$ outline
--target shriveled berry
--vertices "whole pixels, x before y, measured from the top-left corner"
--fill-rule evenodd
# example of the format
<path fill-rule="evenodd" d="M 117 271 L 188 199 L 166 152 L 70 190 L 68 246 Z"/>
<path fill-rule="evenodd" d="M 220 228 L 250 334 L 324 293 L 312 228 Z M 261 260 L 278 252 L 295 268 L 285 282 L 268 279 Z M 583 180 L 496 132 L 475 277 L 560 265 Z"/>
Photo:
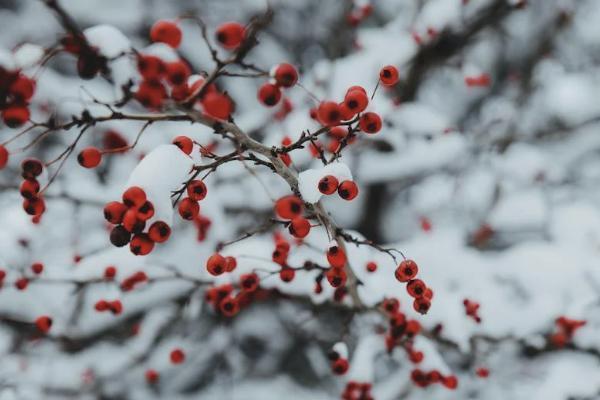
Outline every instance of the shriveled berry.
<path fill-rule="evenodd" d="M 117 225 L 111 230 L 110 237 L 110 241 L 114 246 L 118 247 L 122 247 L 126 245 L 130 242 L 131 234 L 130 232 L 126 230 L 123 226 Z"/>
<path fill-rule="evenodd" d="M 21 169 L 23 178 L 28 179 L 34 179 L 42 173 L 43 169 L 43 165 L 41 161 L 33 158 L 29 158 L 24 160 L 21 164 Z"/>

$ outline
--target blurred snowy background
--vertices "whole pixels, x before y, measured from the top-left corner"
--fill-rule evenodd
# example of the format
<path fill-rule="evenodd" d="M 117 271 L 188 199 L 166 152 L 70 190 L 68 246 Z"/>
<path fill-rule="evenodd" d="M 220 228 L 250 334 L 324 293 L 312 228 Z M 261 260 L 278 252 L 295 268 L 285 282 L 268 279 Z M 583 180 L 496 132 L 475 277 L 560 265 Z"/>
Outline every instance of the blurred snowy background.
<path fill-rule="evenodd" d="M 361 85 L 372 92 L 382 65 L 392 64 L 400 68 L 400 85 L 379 92 L 369 106 L 381 113 L 385 126 L 379 134 L 360 138 L 342 157 L 360 186 L 360 195 L 353 203 L 327 197 L 323 203 L 340 225 L 379 243 L 394 246 L 419 263 L 421 276 L 436 293 L 428 315 L 417 316 L 403 287 L 393 277 L 393 260 L 371 248 L 349 246 L 351 266 L 364 283 L 359 292 L 366 304 L 375 304 L 385 296 L 399 297 L 403 309 L 431 332 L 442 326 L 440 335 L 418 336 L 414 346 L 426 355 L 419 368 L 457 375 L 459 384 L 455 392 L 438 385 L 420 390 L 409 381 L 413 366 L 402 349 L 386 354 L 381 316 L 370 313 L 358 315 L 328 302 L 334 290 L 326 286 L 321 294 L 312 293 L 316 271 L 300 271 L 289 285 L 271 274 L 262 284 L 290 294 L 290 299 L 258 302 L 231 320 L 217 315 L 204 301 L 204 290 L 186 281 L 159 279 L 127 293 L 113 283 L 75 284 L 68 281 L 101 278 L 107 265 L 116 265 L 118 282 L 139 270 L 151 277 L 169 277 L 173 270 L 202 279 L 209 279 L 203 264 L 218 242 L 232 239 L 260 224 L 272 214 L 272 200 L 290 192 L 285 182 L 267 170 L 227 164 L 208 179 L 209 196 L 201 204 L 201 214 L 212 221 L 202 242 L 197 227 L 175 218 L 172 239 L 148 257 L 135 257 L 126 249 L 111 248 L 101 210 L 105 202 L 119 198 L 141 156 L 183 134 L 206 145 L 219 141 L 209 128 L 178 122 L 152 124 L 134 151 L 107 158 L 97 170 L 84 170 L 72 157 L 47 195 L 47 211 L 37 225 L 23 212 L 17 188 L 20 160 L 26 155 L 51 160 L 72 141 L 76 132 L 55 133 L 24 154 L 15 154 L 0 175 L 0 266 L 8 273 L 0 293 L 0 399 L 168 399 L 313 400 L 338 398 L 348 379 L 372 383 L 374 399 L 600 400 L 600 105 L 600 2 L 596 0 L 372 0 L 372 14 L 355 26 L 347 20 L 367 4 L 358 0 L 271 0 L 274 18 L 248 59 L 265 69 L 285 60 L 299 67 L 301 84 L 321 98 L 341 98 L 350 85 Z M 264 0 L 61 0 L 91 40 L 106 52 L 149 47 L 148 30 L 155 20 L 189 14 L 202 15 L 211 33 L 222 21 L 247 21 L 267 8 Z M 304 129 L 317 127 L 308 112 L 315 102 L 299 86 L 285 92 L 295 109 L 282 121 L 256 102 L 257 80 L 229 78 L 218 82 L 236 101 L 236 123 L 266 144 L 279 144 L 285 135 L 296 139 Z M 43 120 L 50 110 L 67 118 L 90 106 L 89 93 L 107 102 L 119 96 L 119 89 L 100 77 L 84 82 L 77 76 L 73 56 L 59 55 L 37 74 L 37 91 L 32 103 L 32 120 Z M 52 12 L 39 0 L 0 0 L 0 60 L 26 65 L 31 52 L 23 43 L 51 47 L 64 33 Z M 265 233 L 228 248 L 224 253 L 238 256 L 238 270 L 216 280 L 221 284 L 255 268 L 271 270 L 272 235 Z M 181 55 L 198 71 L 212 69 L 212 61 L 196 24 L 183 20 Z M 80 145 L 100 145 L 110 129 L 133 141 L 143 123 L 111 120 L 89 130 Z M 588 321 L 562 349 L 547 344 L 560 315 Z M 324 260 L 325 234 L 316 230 L 290 256 L 297 265 L 309 258 Z M 339 340 L 348 344 L 351 368 L 347 377 L 335 377 L 330 370 L 326 352 Z M 36 261 L 45 264 L 44 273 L 21 292 L 12 286 Z M 98 299 L 121 299 L 124 312 L 117 316 L 93 310 Z M 306 149 L 291 156 L 299 172 L 319 165 Z M 51 315 L 54 322 L 48 336 L 40 338 L 32 322 L 40 315 Z M 116 83 L 123 83 L 136 73 L 127 60 L 118 60 Z M 464 298 L 480 303 L 481 325 L 465 315 Z M 168 355 L 175 346 L 185 350 L 185 364 L 171 365 Z M 144 374 L 150 367 L 161 374 L 157 385 L 147 385 Z M 0 142 L 16 132 L 0 124 Z M 33 139 L 26 135 L 8 147 L 17 149 Z M 380 266 L 374 274 L 364 268 L 371 259 Z M 170 172 L 168 161 L 149 173 Z M 482 366 L 491 372 L 486 379 L 476 375 Z"/>

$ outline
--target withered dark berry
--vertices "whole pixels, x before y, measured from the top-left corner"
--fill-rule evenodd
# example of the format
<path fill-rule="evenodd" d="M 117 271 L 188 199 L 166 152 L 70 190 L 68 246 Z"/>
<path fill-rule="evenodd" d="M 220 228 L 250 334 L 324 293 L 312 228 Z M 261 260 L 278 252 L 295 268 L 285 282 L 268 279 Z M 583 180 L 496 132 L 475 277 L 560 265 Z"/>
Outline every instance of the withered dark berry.
<path fill-rule="evenodd" d="M 33 158 L 28 158 L 21 163 L 21 169 L 23 178 L 28 179 L 34 179 L 42 173 L 43 169 L 43 165 L 41 161 Z"/>
<path fill-rule="evenodd" d="M 123 226 L 119 225 L 114 227 L 111 231 L 110 236 L 110 241 L 114 246 L 118 247 L 122 247 L 126 245 L 130 242 L 131 234 L 130 232 L 126 230 Z"/>

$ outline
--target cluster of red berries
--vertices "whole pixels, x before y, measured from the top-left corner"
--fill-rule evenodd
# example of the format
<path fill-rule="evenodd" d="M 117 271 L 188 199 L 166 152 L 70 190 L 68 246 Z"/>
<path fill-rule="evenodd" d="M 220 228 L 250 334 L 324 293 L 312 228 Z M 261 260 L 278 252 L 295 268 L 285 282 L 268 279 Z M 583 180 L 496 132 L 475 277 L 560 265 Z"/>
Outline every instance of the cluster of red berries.
<path fill-rule="evenodd" d="M 274 207 L 275 213 L 281 218 L 289 221 L 287 226 L 290 234 L 296 238 L 301 239 L 305 238 L 309 233 L 311 229 L 311 224 L 309 220 L 303 217 L 304 205 L 301 199 L 294 195 L 288 195 L 277 200 Z"/>
<path fill-rule="evenodd" d="M 339 196 L 343 199 L 348 201 L 352 200 L 358 196 L 358 186 L 354 181 L 350 180 L 345 180 L 340 183 L 336 177 L 332 175 L 327 175 L 320 180 L 318 184 L 318 188 L 321 193 L 326 195 L 330 195 L 337 192 Z"/>
<path fill-rule="evenodd" d="M 327 248 L 326 255 L 330 268 L 326 271 L 325 275 L 330 285 L 334 288 L 339 288 L 345 286 L 347 279 L 347 273 L 345 269 L 347 258 L 344 250 L 339 246 L 338 242 L 334 242 Z"/>
<path fill-rule="evenodd" d="M 389 328 L 385 339 L 386 347 L 389 352 L 392 352 L 395 346 L 400 345 L 406 346 L 410 342 L 421 332 L 421 325 L 417 320 L 407 319 L 405 314 L 400 309 L 400 303 L 398 299 L 394 298 L 385 298 L 381 305 L 383 310 L 389 318 Z M 424 358 L 421 352 L 419 357 L 418 353 L 413 357 L 416 358 L 413 362 L 418 363 Z M 407 350 L 410 356 L 412 352 L 412 347 Z"/>
<path fill-rule="evenodd" d="M 109 311 L 115 315 L 117 315 L 121 313 L 123 309 L 123 308 L 122 304 L 120 300 L 106 301 L 108 300 L 100 300 L 96 302 L 94 307 L 96 311 L 101 312 Z"/>
<path fill-rule="evenodd" d="M 29 102 L 35 91 L 35 81 L 28 77 L 18 70 L 10 71 L 0 66 L 0 110 L 4 124 L 11 128 L 16 128 L 23 125 L 30 119 Z M 0 155 L 0 169 L 2 166 L 2 158 Z"/>
<path fill-rule="evenodd" d="M 20 186 L 20 193 L 23 198 L 23 208 L 25 212 L 35 218 L 34 222 L 37 222 L 45 210 L 45 202 L 40 190 L 40 184 L 37 179 L 42 174 L 44 166 L 40 160 L 30 158 L 24 160 L 21 164 L 21 174 L 24 179 Z"/>
<path fill-rule="evenodd" d="M 147 255 L 153 250 L 155 243 L 162 243 L 168 240 L 171 233 L 171 229 L 167 223 L 161 220 L 153 222 L 146 231 L 147 221 L 151 219 L 154 215 L 154 205 L 147 199 L 145 191 L 141 188 L 136 186 L 132 186 L 125 191 L 122 196 L 122 202 L 114 201 L 107 203 L 104 208 L 104 217 L 110 223 L 115 225 L 110 232 L 110 242 L 117 247 L 122 247 L 129 244 L 131 252 L 136 255 Z"/>
<path fill-rule="evenodd" d="M 334 374 L 339 375 L 344 375 L 348 370 L 350 365 L 347 357 L 334 349 L 328 352 L 328 358 L 331 363 L 331 369 Z"/>
<path fill-rule="evenodd" d="M 205 184 L 202 180 L 192 180 L 187 183 L 186 190 L 187 196 L 180 201 L 178 205 L 178 211 L 180 216 L 185 220 L 194 220 L 199 216 L 200 210 L 199 202 L 205 198 L 207 194 L 207 188 Z"/>
<path fill-rule="evenodd" d="M 564 316 L 559 316 L 555 321 L 556 328 L 556 332 L 552 334 L 549 339 L 551 344 L 555 347 L 560 348 L 564 347 L 568 343 L 572 340 L 574 333 L 580 328 L 586 325 L 586 320 L 577 320 L 568 318 Z"/>
<path fill-rule="evenodd" d="M 426 372 L 420 369 L 414 369 L 411 373 L 411 379 L 416 386 L 422 388 L 428 387 L 429 385 L 439 383 L 437 384 L 441 384 L 447 388 L 453 390 L 457 388 L 458 384 L 458 379 L 453 375 L 448 375 L 444 376 L 437 370 L 432 370 Z"/>
<path fill-rule="evenodd" d="M 240 290 L 236 291 L 232 284 L 225 284 L 209 288 L 205 293 L 205 298 L 208 303 L 212 305 L 215 311 L 226 317 L 232 317 L 239 313 L 242 308 L 246 307 L 254 301 L 266 299 L 269 295 L 269 291 L 259 288 L 259 279 L 256 274 L 251 273 L 240 276 Z"/>
<path fill-rule="evenodd" d="M 292 281 L 295 277 L 295 269 L 290 267 L 287 263 L 287 261 L 290 249 L 290 244 L 284 237 L 281 233 L 277 232 L 274 235 L 275 248 L 272 254 L 272 260 L 281 266 L 281 270 L 279 272 L 279 276 L 282 281 L 288 283 Z"/>
<path fill-rule="evenodd" d="M 258 91 L 257 96 L 260 103 L 268 107 L 272 107 L 279 103 L 282 96 L 281 89 L 293 87 L 296 83 L 298 79 L 298 73 L 296 69 L 293 65 L 286 63 L 282 63 L 273 67 L 270 72 L 271 81 L 262 84 Z"/>
<path fill-rule="evenodd" d="M 479 313 L 480 304 L 471 300 L 467 299 L 464 299 L 463 302 L 464 308 L 465 306 L 465 311 L 466 315 L 472 318 L 478 324 L 482 322 L 482 320 L 478 313 Z"/>
<path fill-rule="evenodd" d="M 407 259 L 400 263 L 395 272 L 395 276 L 397 280 L 406 284 L 406 288 L 409 295 L 414 298 L 413 305 L 414 310 L 422 314 L 426 314 L 431 306 L 431 301 L 433 297 L 433 291 L 429 288 L 426 285 L 421 279 L 416 279 L 418 272 L 418 265 L 413 260 Z"/>
<path fill-rule="evenodd" d="M 372 384 L 368 382 L 349 381 L 341 395 L 341 400 L 374 400 L 372 393 L 371 395 Z"/>

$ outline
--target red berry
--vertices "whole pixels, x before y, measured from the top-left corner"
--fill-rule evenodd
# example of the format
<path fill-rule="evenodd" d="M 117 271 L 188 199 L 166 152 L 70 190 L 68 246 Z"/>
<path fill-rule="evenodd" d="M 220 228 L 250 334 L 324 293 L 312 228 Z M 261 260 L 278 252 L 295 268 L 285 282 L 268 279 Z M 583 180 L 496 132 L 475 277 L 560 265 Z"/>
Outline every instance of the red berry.
<path fill-rule="evenodd" d="M 86 168 L 93 168 L 99 165 L 101 161 L 102 157 L 102 153 L 98 149 L 94 147 L 88 147 L 80 152 L 77 157 L 77 159 L 80 165 Z"/>
<path fill-rule="evenodd" d="M 264 105 L 268 107 L 274 106 L 280 101 L 281 97 L 281 92 L 278 86 L 274 85 L 270 83 L 264 83 L 259 89 L 257 96 L 259 101 Z"/>
<path fill-rule="evenodd" d="M 229 295 L 223 298 L 219 304 L 219 309 L 223 315 L 228 317 L 232 317 L 239 312 L 239 301 L 233 297 Z"/>
<path fill-rule="evenodd" d="M 347 180 L 340 183 L 338 187 L 338 193 L 341 198 L 348 201 L 352 200 L 357 197 L 358 193 L 358 187 L 354 181 Z"/>
<path fill-rule="evenodd" d="M 179 60 L 178 61 L 172 62 L 166 64 L 166 71 L 168 82 L 175 86 L 183 85 L 188 79 L 192 72 L 188 64 L 183 61 Z"/>
<path fill-rule="evenodd" d="M 195 201 L 201 201 L 206 197 L 207 193 L 207 188 L 205 184 L 202 180 L 192 180 L 187 186 L 187 193 L 190 198 Z"/>
<path fill-rule="evenodd" d="M 136 208 L 131 208 L 126 211 L 123 217 L 122 225 L 128 232 L 135 233 L 139 233 L 143 231 L 145 227 L 145 222 L 138 218 L 138 214 Z"/>
<path fill-rule="evenodd" d="M 250 274 L 245 274 L 240 276 L 240 286 L 243 291 L 247 292 L 251 292 L 255 291 L 258 287 L 259 283 L 259 278 L 257 274 L 255 273 L 248 273 Z"/>
<path fill-rule="evenodd" d="M 127 140 L 120 133 L 113 130 L 109 130 L 104 133 L 103 141 L 103 145 L 105 149 L 110 150 L 120 150 L 117 152 L 125 152 L 129 146 Z"/>
<path fill-rule="evenodd" d="M 341 140 L 345 138 L 348 134 L 348 129 L 342 126 L 335 126 L 337 127 L 332 127 L 329 131 L 329 135 L 334 138 Z"/>
<path fill-rule="evenodd" d="M 38 181 L 34 179 L 25 179 L 22 183 L 20 187 L 20 193 L 23 198 L 30 199 L 36 197 L 39 192 L 40 188 L 40 185 Z"/>
<path fill-rule="evenodd" d="M 4 168 L 7 165 L 9 157 L 9 153 L 5 146 L 1 145 L 0 146 L 0 169 Z"/>
<path fill-rule="evenodd" d="M 226 271 L 227 267 L 227 259 L 220 254 L 216 253 L 209 257 L 206 263 L 206 268 L 208 272 L 212 275 L 216 276 L 220 275 Z"/>
<path fill-rule="evenodd" d="M 43 166 L 40 160 L 30 158 L 22 161 L 21 166 L 22 174 L 23 178 L 28 179 L 33 179 L 40 175 L 43 170 Z"/>
<path fill-rule="evenodd" d="M 332 366 L 332 370 L 335 374 L 339 375 L 343 375 L 344 374 L 348 371 L 349 367 L 349 363 L 347 359 L 343 358 L 339 358 L 333 362 Z"/>
<path fill-rule="evenodd" d="M 155 212 L 153 204 L 149 201 L 146 201 L 143 205 L 138 208 L 137 207 L 137 212 L 136 214 L 138 219 L 142 221 L 146 221 L 153 217 Z"/>
<path fill-rule="evenodd" d="M 227 256 L 226 258 L 225 256 L 226 262 L 226 268 L 225 266 L 226 272 L 230 272 L 234 271 L 237 266 L 237 262 L 236 258 L 231 256 Z"/>
<path fill-rule="evenodd" d="M 107 304 L 111 312 L 116 315 L 120 314 L 122 312 L 123 308 L 122 304 L 120 300 L 115 300 Z"/>
<path fill-rule="evenodd" d="M 330 101 L 325 101 L 320 104 L 317 111 L 317 115 L 319 120 L 323 125 L 328 126 L 334 126 L 339 124 L 342 118 L 339 106 L 337 103 Z"/>
<path fill-rule="evenodd" d="M 38 329 L 43 333 L 47 333 L 50 329 L 52 325 L 52 320 L 53 319 L 48 316 L 40 316 L 35 320 L 35 324 Z"/>
<path fill-rule="evenodd" d="M 326 195 L 328 195 L 332 194 L 337 191 L 339 184 L 338 180 L 335 176 L 331 175 L 327 175 L 320 180 L 318 184 L 318 188 L 320 192 Z"/>
<path fill-rule="evenodd" d="M 153 384 L 159 381 L 159 374 L 156 370 L 152 369 L 149 369 L 145 371 L 145 378 L 148 383 Z"/>
<path fill-rule="evenodd" d="M 292 219 L 301 215 L 304 207 L 303 203 L 301 199 L 294 195 L 290 195 L 281 198 L 276 201 L 275 206 L 275 211 L 278 216 L 285 219 Z"/>
<path fill-rule="evenodd" d="M 110 305 L 106 300 L 98 300 L 100 301 L 96 302 L 94 307 L 96 311 L 101 312 L 105 311 L 109 309 Z"/>
<path fill-rule="evenodd" d="M 414 279 L 409 281 L 406 287 L 407 289 L 408 294 L 412 297 L 417 298 L 422 297 L 425 292 L 426 288 L 426 286 L 422 280 L 418 279 Z"/>
<path fill-rule="evenodd" d="M 25 199 L 23 202 L 23 208 L 27 214 L 34 216 L 38 216 L 42 215 L 45 210 L 45 203 L 42 197 L 34 197 L 29 199 Z"/>
<path fill-rule="evenodd" d="M 408 259 L 401 262 L 397 268 L 395 272 L 395 276 L 398 281 L 402 282 L 406 282 L 416 277 L 418 271 L 418 267 L 416 263 L 412 260 Z"/>
<path fill-rule="evenodd" d="M 369 100 L 367 94 L 360 90 L 354 90 L 346 93 L 344 100 L 344 105 L 354 114 L 360 113 L 365 110 L 368 104 Z"/>
<path fill-rule="evenodd" d="M 38 263 L 33 263 L 31 266 L 31 268 L 34 273 L 39 275 L 40 274 L 43 272 L 44 266 L 42 263 L 36 262 Z"/>
<path fill-rule="evenodd" d="M 397 68 L 391 65 L 387 65 L 382 68 L 379 75 L 381 83 L 386 86 L 393 86 L 398 82 L 399 78 L 399 74 Z"/>
<path fill-rule="evenodd" d="M 329 247 L 326 255 L 329 263 L 332 267 L 337 268 L 343 268 L 345 265 L 347 260 L 345 252 L 337 245 L 332 245 L 334 246 Z"/>
<path fill-rule="evenodd" d="M 128 207 L 139 207 L 143 205 L 147 200 L 145 191 L 141 188 L 137 186 L 132 186 L 125 191 L 122 196 L 123 203 Z"/>
<path fill-rule="evenodd" d="M 382 305 L 386 312 L 390 314 L 394 314 L 398 312 L 400 307 L 400 303 L 398 299 L 394 298 L 387 298 L 383 301 Z"/>
<path fill-rule="evenodd" d="M 442 384 L 447 388 L 452 390 L 457 388 L 458 384 L 458 381 L 456 377 L 452 375 L 450 376 L 449 376 L 442 378 Z"/>
<path fill-rule="evenodd" d="M 173 22 L 165 20 L 158 20 L 152 27 L 150 31 L 150 37 L 153 42 L 160 42 L 165 43 L 174 48 L 179 47 L 182 38 L 182 34 L 180 28 Z"/>
<path fill-rule="evenodd" d="M 306 237 L 309 233 L 311 228 L 310 222 L 306 218 L 302 217 L 297 217 L 292 219 L 289 227 L 289 231 L 294 237 L 298 238 L 302 238 Z"/>
<path fill-rule="evenodd" d="M 16 105 L 12 105 L 2 110 L 2 117 L 4 122 L 8 127 L 12 128 L 16 128 L 23 125 L 29 120 L 30 116 L 29 110 L 26 106 Z"/>
<path fill-rule="evenodd" d="M 122 203 L 115 201 L 113 201 L 106 204 L 104 208 L 104 218 L 109 222 L 113 224 L 121 224 L 124 215 L 127 210 L 127 206 Z"/>
<path fill-rule="evenodd" d="M 280 278 L 283 282 L 291 282 L 295 277 L 295 270 L 291 268 L 287 267 L 285 267 L 280 270 L 279 274 Z"/>
<path fill-rule="evenodd" d="M 18 279 L 15 281 L 15 286 L 17 290 L 21 290 L 21 291 L 26 289 L 28 285 L 29 281 L 27 278 L 23 277 Z"/>
<path fill-rule="evenodd" d="M 130 248 L 131 252 L 135 255 L 141 255 L 141 256 L 149 254 L 154 248 L 154 243 L 149 237 L 146 233 L 138 233 L 133 236 L 130 243 Z"/>
<path fill-rule="evenodd" d="M 177 137 L 173 139 L 172 143 L 178 147 L 185 153 L 189 155 L 192 151 L 193 147 L 193 140 L 186 136 L 177 136 Z"/>
<path fill-rule="evenodd" d="M 425 297 L 419 297 L 421 298 L 416 298 L 413 302 L 413 309 L 421 314 L 426 314 L 431 306 L 431 301 Z"/>
<path fill-rule="evenodd" d="M 244 26 L 236 22 L 228 22 L 222 24 L 217 28 L 216 33 L 216 39 L 224 48 L 229 49 L 234 49 L 238 47 L 241 43 L 244 38 L 245 30 Z"/>
<path fill-rule="evenodd" d="M 166 90 L 160 81 L 153 81 L 146 80 L 141 83 L 138 88 L 134 95 L 135 99 L 141 103 L 145 107 L 150 109 L 157 110 L 161 108 L 163 101 L 167 96 Z"/>
<path fill-rule="evenodd" d="M 155 221 L 150 227 L 148 231 L 149 238 L 154 242 L 158 243 L 162 243 L 168 240 L 171 233 L 171 229 L 168 224 L 163 221 Z"/>
<path fill-rule="evenodd" d="M 382 121 L 379 115 L 375 113 L 371 112 L 366 113 L 362 114 L 359 123 L 360 129 L 366 133 L 371 134 L 378 133 L 381 129 L 382 125 Z"/>
<path fill-rule="evenodd" d="M 377 269 L 377 265 L 376 263 L 371 261 L 367 263 L 366 268 L 368 272 L 375 272 Z"/>
<path fill-rule="evenodd" d="M 10 86 L 9 90 L 13 97 L 20 102 L 26 102 L 30 100 L 34 93 L 35 89 L 35 80 L 31 79 L 24 75 L 20 74 L 14 82 Z"/>
<path fill-rule="evenodd" d="M 477 377 L 478 376 L 482 378 L 487 378 L 489 375 L 489 370 L 488 368 L 480 367 L 476 370 Z"/>
<path fill-rule="evenodd" d="M 347 103 L 341 102 L 343 103 L 339 103 L 339 107 L 342 121 L 347 121 L 353 119 L 356 113 L 345 104 Z"/>
<path fill-rule="evenodd" d="M 192 220 L 199 215 L 200 207 L 198 202 L 188 197 L 181 200 L 178 206 L 178 211 L 181 217 L 186 220 Z"/>
<path fill-rule="evenodd" d="M 214 92 L 210 92 L 205 95 L 202 100 L 203 108 L 206 114 L 215 118 L 220 119 L 228 119 L 233 109 L 233 106 L 230 98 L 222 93 Z"/>
<path fill-rule="evenodd" d="M 157 81 L 161 79 L 166 72 L 166 68 L 165 64 L 161 58 L 151 55 L 138 55 L 137 65 L 138 69 L 144 80 L 149 81 Z"/>
<path fill-rule="evenodd" d="M 183 350 L 178 348 L 175 349 L 170 352 L 170 359 L 173 364 L 180 364 L 184 362 L 185 358 L 185 354 Z"/>
<path fill-rule="evenodd" d="M 326 277 L 331 286 L 335 288 L 342 287 L 345 285 L 347 279 L 347 275 L 343 268 L 329 268 L 325 274 Z"/>
<path fill-rule="evenodd" d="M 108 280 L 112 280 L 116 275 L 117 269 L 116 271 L 116 267 L 112 266 L 109 266 L 105 268 L 104 274 L 104 278 Z"/>
<path fill-rule="evenodd" d="M 295 67 L 288 63 L 282 63 L 275 66 L 271 71 L 271 75 L 279 86 L 288 88 L 294 86 L 298 79 L 298 73 Z"/>

